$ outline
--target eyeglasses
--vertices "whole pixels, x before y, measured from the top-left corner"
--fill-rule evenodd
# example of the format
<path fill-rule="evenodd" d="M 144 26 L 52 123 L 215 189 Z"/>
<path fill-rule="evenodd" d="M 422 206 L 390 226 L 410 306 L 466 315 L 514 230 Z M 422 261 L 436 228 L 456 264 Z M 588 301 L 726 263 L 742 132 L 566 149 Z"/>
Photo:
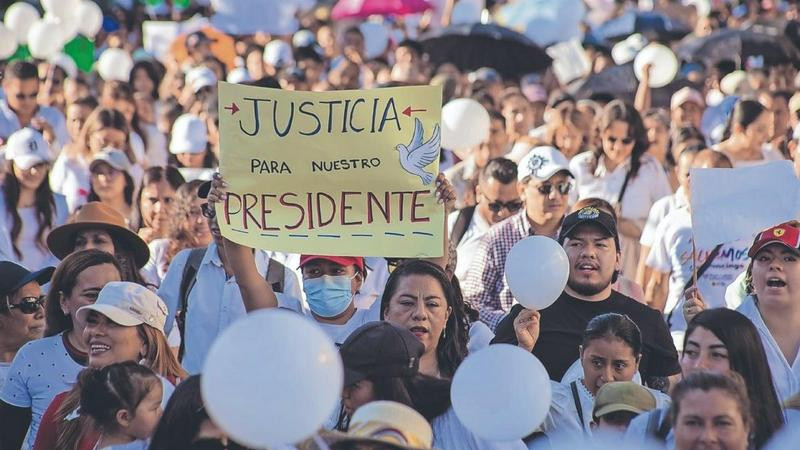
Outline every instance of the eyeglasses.
<path fill-rule="evenodd" d="M 609 143 L 613 145 L 618 141 L 619 141 L 624 145 L 629 145 L 634 142 L 634 138 L 628 137 L 619 139 L 614 137 L 607 137 L 609 138 L 605 138 L 609 141 Z"/>
<path fill-rule="evenodd" d="M 502 202 L 498 200 L 495 200 L 487 205 L 490 211 L 494 213 L 498 213 L 504 209 L 506 209 L 511 213 L 518 211 L 522 206 L 522 201 L 518 200 L 514 200 L 506 202 Z"/>
<path fill-rule="evenodd" d="M 26 314 L 33 314 L 37 313 L 44 303 L 46 296 L 42 295 L 37 297 L 35 296 L 31 296 L 22 298 L 19 303 L 15 304 L 9 304 L 8 307 L 9 310 L 14 309 L 19 309 L 21 313 Z"/>
<path fill-rule="evenodd" d="M 550 194 L 555 186 L 557 192 L 563 195 L 568 195 L 572 187 L 571 183 L 567 182 L 563 182 L 556 185 L 549 183 L 543 183 L 537 187 L 538 192 L 546 196 Z"/>
<path fill-rule="evenodd" d="M 214 207 L 210 205 L 207 203 L 203 203 L 202 205 L 201 203 L 201 208 L 203 216 L 209 219 L 211 219 L 215 218 L 216 214 Z"/>

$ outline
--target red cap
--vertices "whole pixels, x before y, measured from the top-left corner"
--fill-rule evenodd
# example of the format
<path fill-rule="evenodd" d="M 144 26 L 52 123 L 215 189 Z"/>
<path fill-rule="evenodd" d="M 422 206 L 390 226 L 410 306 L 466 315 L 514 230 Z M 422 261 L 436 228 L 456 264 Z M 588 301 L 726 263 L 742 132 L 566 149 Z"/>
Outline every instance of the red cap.
<path fill-rule="evenodd" d="M 760 233 L 756 238 L 748 253 L 751 258 L 763 248 L 768 245 L 774 243 L 779 243 L 796 250 L 800 250 L 800 228 L 797 222 L 788 222 L 770 228 Z"/>
<path fill-rule="evenodd" d="M 355 265 L 359 270 L 364 271 L 364 261 L 362 257 L 333 256 L 321 255 L 301 255 L 299 267 L 302 267 L 308 263 L 315 260 L 326 260 L 344 266 Z"/>

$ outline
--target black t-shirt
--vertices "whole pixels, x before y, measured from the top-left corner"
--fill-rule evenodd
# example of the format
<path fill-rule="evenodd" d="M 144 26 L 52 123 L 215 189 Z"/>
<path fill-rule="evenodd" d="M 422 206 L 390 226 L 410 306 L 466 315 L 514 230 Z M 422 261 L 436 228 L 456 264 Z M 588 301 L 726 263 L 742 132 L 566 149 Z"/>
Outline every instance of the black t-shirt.
<path fill-rule="evenodd" d="M 651 377 L 665 377 L 679 373 L 678 355 L 668 329 L 659 312 L 613 290 L 608 299 L 600 301 L 584 301 L 571 296 L 564 292 L 553 305 L 541 311 L 540 334 L 532 353 L 541 361 L 554 381 L 560 381 L 567 370 L 579 357 L 579 349 L 585 328 L 591 319 L 601 314 L 610 313 L 626 314 L 640 327 L 643 342 L 642 357 L 639 370 L 645 380 Z M 522 309 L 522 305 L 515 305 L 496 328 L 496 336 L 492 343 L 502 343 L 517 344 L 513 321 Z"/>

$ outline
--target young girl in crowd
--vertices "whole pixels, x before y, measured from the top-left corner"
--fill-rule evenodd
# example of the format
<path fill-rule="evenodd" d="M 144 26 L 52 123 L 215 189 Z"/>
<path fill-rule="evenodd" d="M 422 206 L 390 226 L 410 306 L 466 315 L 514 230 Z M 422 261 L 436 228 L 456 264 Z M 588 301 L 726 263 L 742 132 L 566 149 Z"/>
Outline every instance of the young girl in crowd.
<path fill-rule="evenodd" d="M 91 181 L 88 202 L 100 202 L 114 209 L 124 217 L 127 227 L 135 231 L 139 229 L 139 216 L 133 204 L 135 185 L 130 173 L 132 168 L 128 159 L 122 151 L 111 148 L 107 148 L 95 154 L 90 165 Z"/>
<path fill-rule="evenodd" d="M 50 161 L 50 147 L 39 132 L 30 128 L 24 128 L 9 137 L 5 150 L 6 163 L 0 191 L 0 259 L 17 262 L 24 266 L 35 270 L 50 265 L 55 265 L 57 261 L 47 248 L 45 240 L 50 230 L 66 222 L 68 213 L 66 201 L 63 196 L 52 192 L 48 180 Z"/>
<path fill-rule="evenodd" d="M 147 150 L 147 146 L 146 135 L 142 128 L 136 109 L 136 104 L 131 86 L 127 83 L 119 81 L 109 81 L 104 83 L 101 91 L 99 101 L 101 106 L 113 109 L 122 113 L 130 130 L 129 135 L 130 146 L 134 157 L 131 161 L 132 164 L 137 164 L 144 169 L 150 166 L 150 161 L 146 158 Z M 141 178 L 137 178 L 137 183 Z"/>
<path fill-rule="evenodd" d="M 59 393 L 69 388 L 79 373 L 88 364 L 88 346 L 83 337 L 85 322 L 77 318 L 77 310 L 94 302 L 99 292 L 108 282 L 121 280 L 121 270 L 113 255 L 96 249 L 91 249 L 73 253 L 65 258 L 58 266 L 51 280 L 49 292 L 45 304 L 45 337 L 31 342 L 21 348 L 12 363 L 9 376 L 0 397 L 0 448 L 20 448 L 29 425 L 31 429 L 25 448 L 32 447 L 43 414 L 53 398 Z"/>
<path fill-rule="evenodd" d="M 618 228 L 620 236 L 622 269 L 621 274 L 630 279 L 635 279 L 640 250 L 639 239 L 651 207 L 656 200 L 672 193 L 666 174 L 655 157 L 647 153 L 648 143 L 646 132 L 641 117 L 634 107 L 619 100 L 614 100 L 607 105 L 599 118 L 602 147 L 578 155 L 570 162 L 570 168 L 575 177 L 579 199 L 590 197 L 601 198 L 611 203 L 618 210 Z"/>
<path fill-rule="evenodd" d="M 683 378 L 688 377 L 697 372 L 711 372 L 725 374 L 736 372 L 745 380 L 748 397 L 759 400 L 751 404 L 753 442 L 756 448 L 761 448 L 784 423 L 784 419 L 770 372 L 767 357 L 762 346 L 758 331 L 746 317 L 733 310 L 720 308 L 703 311 L 692 318 L 688 325 L 684 338 L 682 355 L 680 361 Z M 665 410 L 656 410 L 633 419 L 625 438 L 638 443 L 648 435 L 671 445 L 674 439 L 672 424 Z"/>
<path fill-rule="evenodd" d="M 148 244 L 156 239 L 168 237 L 172 232 L 175 220 L 173 216 L 175 209 L 176 192 L 185 181 L 177 169 L 171 166 L 155 166 L 147 169 L 144 174 L 139 195 L 137 197 L 137 204 L 141 227 L 138 233 Z"/>
<path fill-rule="evenodd" d="M 154 432 L 162 413 L 162 385 L 158 377 L 151 369 L 132 361 L 128 361 L 109 365 L 100 369 L 87 368 L 79 374 L 76 385 L 80 390 L 80 415 L 88 417 L 100 435 L 93 450 L 147 450 L 148 441 Z"/>

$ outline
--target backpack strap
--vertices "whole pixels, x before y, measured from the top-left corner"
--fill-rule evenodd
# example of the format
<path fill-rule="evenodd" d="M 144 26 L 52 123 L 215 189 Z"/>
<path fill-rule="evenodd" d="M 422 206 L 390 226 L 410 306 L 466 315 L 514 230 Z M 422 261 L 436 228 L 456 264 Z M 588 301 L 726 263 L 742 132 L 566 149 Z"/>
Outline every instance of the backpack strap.
<path fill-rule="evenodd" d="M 181 337 L 178 359 L 182 359 L 185 346 L 185 323 L 188 306 L 188 297 L 190 292 L 196 281 L 196 276 L 203 258 L 208 247 L 200 247 L 191 249 L 186 263 L 184 267 L 180 285 L 179 296 L 179 306 L 176 319 Z"/>
<path fill-rule="evenodd" d="M 265 276 L 267 282 L 275 293 L 284 293 L 284 284 L 286 268 L 283 264 L 274 259 L 270 258 L 268 263 L 268 267 Z"/>
<path fill-rule="evenodd" d="M 454 243 L 453 245 L 458 245 L 462 239 L 470 223 L 475 212 L 475 206 L 472 206 L 460 209 L 449 240 Z"/>
<path fill-rule="evenodd" d="M 577 381 L 573 380 L 570 384 L 573 399 L 576 409 L 579 422 L 581 428 L 585 433 L 585 426 L 583 416 L 583 411 L 578 391 L 577 385 Z"/>

